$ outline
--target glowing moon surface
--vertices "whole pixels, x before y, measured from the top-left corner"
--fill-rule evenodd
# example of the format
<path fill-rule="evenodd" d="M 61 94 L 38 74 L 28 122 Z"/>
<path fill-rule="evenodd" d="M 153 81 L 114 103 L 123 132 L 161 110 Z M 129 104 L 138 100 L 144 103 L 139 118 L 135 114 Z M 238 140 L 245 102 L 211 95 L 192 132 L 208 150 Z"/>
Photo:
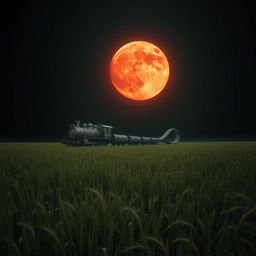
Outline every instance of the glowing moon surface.
<path fill-rule="evenodd" d="M 134 41 L 122 46 L 113 56 L 110 67 L 110 76 L 113 84 L 117 91 L 127 98 L 134 100 L 146 100 L 155 96 L 161 92 L 166 85 L 169 77 L 169 65 L 166 57 L 162 51 L 158 47 L 151 43 L 144 41 Z"/>

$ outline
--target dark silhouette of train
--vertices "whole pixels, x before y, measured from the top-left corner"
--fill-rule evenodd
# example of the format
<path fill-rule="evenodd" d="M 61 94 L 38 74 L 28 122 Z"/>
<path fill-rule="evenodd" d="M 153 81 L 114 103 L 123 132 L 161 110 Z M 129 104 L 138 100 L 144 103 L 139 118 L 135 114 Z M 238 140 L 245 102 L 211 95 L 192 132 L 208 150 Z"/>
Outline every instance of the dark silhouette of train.
<path fill-rule="evenodd" d="M 171 128 L 166 131 L 161 137 L 149 137 L 135 136 L 116 134 L 112 134 L 113 127 L 111 126 L 100 124 L 95 125 L 91 124 L 81 123 L 79 120 L 74 123 L 71 123 L 68 138 L 62 141 L 63 144 L 70 145 L 78 145 L 82 146 L 91 145 L 106 145 L 110 143 L 113 145 L 126 145 L 124 144 L 133 145 L 158 144 L 156 143 L 160 142 L 164 142 L 169 144 L 173 144 L 178 143 L 180 139 L 180 135 L 179 131 L 175 128 Z"/>

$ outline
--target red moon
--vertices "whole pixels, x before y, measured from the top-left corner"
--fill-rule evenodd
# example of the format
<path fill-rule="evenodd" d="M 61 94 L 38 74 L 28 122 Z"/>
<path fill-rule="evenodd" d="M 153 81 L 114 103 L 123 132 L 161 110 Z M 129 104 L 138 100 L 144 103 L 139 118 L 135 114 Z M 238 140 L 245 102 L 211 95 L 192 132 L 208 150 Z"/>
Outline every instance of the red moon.
<path fill-rule="evenodd" d="M 136 41 L 125 44 L 113 56 L 110 67 L 110 74 L 111 80 L 114 86 L 119 93 L 128 98 L 134 100 L 146 100 L 155 96 L 161 92 L 166 85 L 169 77 L 169 65 L 167 59 L 162 50 L 153 44 L 145 41 Z"/>

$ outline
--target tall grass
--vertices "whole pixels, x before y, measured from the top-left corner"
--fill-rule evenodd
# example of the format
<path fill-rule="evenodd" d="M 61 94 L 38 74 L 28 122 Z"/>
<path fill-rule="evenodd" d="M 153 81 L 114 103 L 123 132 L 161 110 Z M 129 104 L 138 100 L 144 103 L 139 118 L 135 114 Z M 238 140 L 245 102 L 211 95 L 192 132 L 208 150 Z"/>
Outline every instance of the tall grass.
<path fill-rule="evenodd" d="M 0 144 L 0 255 L 86 255 L 90 256 L 139 255 L 185 256 L 190 255 L 256 255 L 256 142 L 237 142 L 235 143 L 182 143 L 175 145 L 84 147 L 67 147 L 58 144 L 14 143 Z"/>

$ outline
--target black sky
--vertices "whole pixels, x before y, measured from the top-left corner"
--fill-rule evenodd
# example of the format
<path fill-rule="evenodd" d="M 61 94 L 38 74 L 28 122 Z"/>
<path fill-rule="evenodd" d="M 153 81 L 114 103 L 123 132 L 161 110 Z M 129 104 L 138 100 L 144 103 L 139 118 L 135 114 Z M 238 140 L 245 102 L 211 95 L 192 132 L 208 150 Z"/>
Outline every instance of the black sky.
<path fill-rule="evenodd" d="M 143 3 L 122 2 L 118 5 L 108 3 L 103 5 L 98 2 L 90 6 L 86 0 L 83 4 L 75 4 L 52 1 L 51 5 L 42 7 L 32 1 L 21 4 L 6 5 L 1 7 L 1 118 L 0 139 L 10 140 L 19 139 L 43 139 L 64 137 L 71 121 L 79 119 L 89 122 L 113 125 L 118 132 L 140 135 L 159 135 L 168 128 L 175 127 L 180 129 L 184 138 L 213 137 L 256 137 L 255 112 L 256 106 L 253 91 L 255 84 L 255 11 L 252 1 L 185 1 L 162 3 L 158 1 Z M 154 98 L 143 102 L 132 101 L 121 96 L 111 85 L 109 74 L 109 65 L 114 52 L 124 44 L 134 40 L 144 40 L 154 43 L 163 50 L 171 64 L 171 76 L 165 90 Z"/>

